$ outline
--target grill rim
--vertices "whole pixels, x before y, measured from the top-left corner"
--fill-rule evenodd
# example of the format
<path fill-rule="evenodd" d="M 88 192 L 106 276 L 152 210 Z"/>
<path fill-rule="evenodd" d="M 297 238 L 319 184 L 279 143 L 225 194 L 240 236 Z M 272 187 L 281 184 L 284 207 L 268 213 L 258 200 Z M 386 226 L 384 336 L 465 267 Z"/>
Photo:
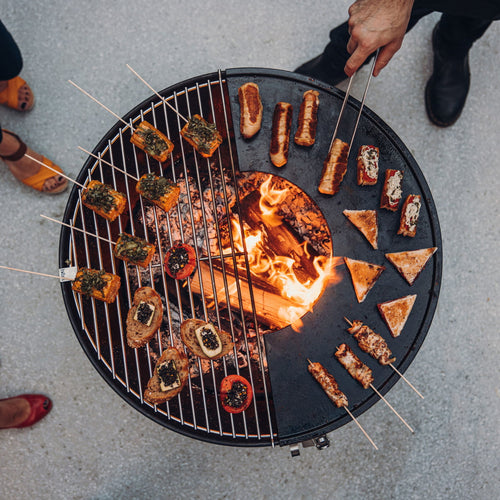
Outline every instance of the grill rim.
<path fill-rule="evenodd" d="M 97 351 L 87 336 L 76 334 L 84 351 L 98 372 L 117 393 L 137 410 L 159 424 L 185 436 L 216 444 L 251 447 L 274 446 L 274 441 L 268 434 L 262 435 L 260 439 L 235 438 L 231 435 L 217 434 L 208 431 L 204 433 L 189 426 L 170 425 L 172 418 L 165 419 L 166 412 L 143 403 L 140 398 L 133 399 L 126 396 L 131 392 L 135 394 L 134 390 L 127 390 L 125 383 L 118 377 L 113 378 L 96 355 Z M 427 183 L 411 153 L 401 140 L 390 127 L 369 108 L 364 107 L 363 114 L 370 118 L 410 160 L 412 167 L 416 166 L 415 173 L 432 215 L 430 223 L 439 250 L 434 257 L 435 280 L 432 298 L 429 302 L 424 319 L 420 328 L 426 333 L 418 336 L 417 340 L 398 366 L 401 372 L 405 372 L 412 362 L 424 341 L 436 310 L 440 290 L 442 273 L 442 240 L 436 208 Z M 232 76 L 255 75 L 283 77 L 294 80 L 339 96 L 345 95 L 342 91 L 303 76 L 281 70 L 262 68 L 232 68 L 222 72 L 220 78 L 226 80 Z M 292 436 L 280 440 L 277 426 L 273 428 L 273 435 L 281 446 L 313 438 L 342 426 L 350 421 L 350 417 L 346 415 L 323 426 Z M 81 319 L 75 305 L 69 283 L 60 283 L 66 308 L 74 331 L 81 331 Z M 195 87 L 200 81 L 212 83 L 219 79 L 219 74 L 212 72 L 190 78 L 160 91 L 162 95 L 175 93 L 177 89 L 187 89 Z M 61 267 L 66 266 L 62 255 L 69 255 L 71 232 L 62 227 L 59 244 L 59 262 Z M 124 118 L 129 124 L 143 110 L 150 106 L 154 96 L 150 96 L 127 113 Z M 114 124 L 94 148 L 93 153 L 97 154 L 106 150 L 110 139 L 116 135 L 117 124 Z M 374 394 L 364 404 L 352 411 L 355 416 L 363 413 L 379 400 Z M 85 180 L 90 169 L 96 160 L 87 158 L 77 178 L 80 182 Z M 386 394 L 400 378 L 394 373 L 384 383 L 380 390 L 382 394 Z M 63 220 L 68 222 L 75 207 L 67 203 Z M 79 188 L 74 185 L 68 199 L 78 198 Z M 351 106 L 359 109 L 360 102 L 350 96 L 349 101 Z"/>

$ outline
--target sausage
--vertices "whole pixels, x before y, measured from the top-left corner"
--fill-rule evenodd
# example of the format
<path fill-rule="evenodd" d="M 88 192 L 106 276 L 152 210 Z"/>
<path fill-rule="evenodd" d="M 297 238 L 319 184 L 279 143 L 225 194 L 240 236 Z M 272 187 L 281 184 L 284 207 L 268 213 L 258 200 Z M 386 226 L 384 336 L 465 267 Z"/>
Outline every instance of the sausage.
<path fill-rule="evenodd" d="M 317 115 L 319 104 L 319 92 L 314 90 L 309 90 L 304 93 L 299 113 L 298 126 L 294 139 L 295 143 L 300 146 L 311 146 L 315 143 L 315 139 L 317 126 Z"/>
<path fill-rule="evenodd" d="M 348 400 L 345 394 L 339 390 L 338 385 L 335 379 L 321 364 L 316 362 L 314 363 L 310 362 L 308 366 L 308 371 L 312 374 L 315 379 L 321 386 L 332 402 L 338 407 L 348 407 Z"/>
<path fill-rule="evenodd" d="M 318 190 L 321 194 L 333 195 L 337 193 L 341 183 L 347 170 L 347 164 L 349 149 L 349 145 L 339 139 L 335 139 L 325 161 L 324 162 L 322 174 Z"/>
<path fill-rule="evenodd" d="M 287 164 L 289 147 L 293 108 L 291 104 L 284 102 L 278 102 L 275 107 L 273 116 L 272 133 L 270 148 L 270 155 L 272 163 L 277 167 L 281 167 Z"/>
<path fill-rule="evenodd" d="M 258 85 L 252 82 L 248 82 L 240 86 L 238 92 L 240 108 L 240 131 L 242 136 L 246 139 L 253 137 L 261 128 L 263 111 L 263 106 L 260 97 Z"/>

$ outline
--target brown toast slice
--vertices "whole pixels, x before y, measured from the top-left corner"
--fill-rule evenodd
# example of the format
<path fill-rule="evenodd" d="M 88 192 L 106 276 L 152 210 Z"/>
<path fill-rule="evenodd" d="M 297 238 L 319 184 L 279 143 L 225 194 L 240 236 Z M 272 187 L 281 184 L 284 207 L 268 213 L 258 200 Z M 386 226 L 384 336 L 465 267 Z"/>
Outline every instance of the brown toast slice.
<path fill-rule="evenodd" d="M 126 321 L 126 333 L 128 345 L 132 348 L 137 348 L 146 344 L 154 335 L 161 325 L 163 317 L 163 307 L 161 297 L 156 291 L 149 287 L 141 287 L 135 292 L 132 306 L 128 313 Z M 149 326 L 143 323 L 138 319 L 133 319 L 141 302 L 152 305 L 155 309 Z"/>
<path fill-rule="evenodd" d="M 430 258 L 436 251 L 438 247 L 431 247 L 417 250 L 392 253 L 385 254 L 386 258 L 391 262 L 411 286 L 413 284 L 424 268 Z"/>
<path fill-rule="evenodd" d="M 181 392 L 187 381 L 189 372 L 189 366 L 187 356 L 182 352 L 173 347 L 168 347 L 162 354 L 155 366 L 153 374 L 148 383 L 144 395 L 145 400 L 153 404 L 159 404 L 167 401 L 171 399 Z M 178 387 L 165 391 L 162 390 L 160 380 L 158 373 L 158 367 L 162 364 L 171 360 L 173 360 L 178 374 L 180 384 Z"/>
<path fill-rule="evenodd" d="M 347 210 L 347 209 L 342 212 L 356 228 L 363 234 L 374 249 L 378 249 L 378 215 L 376 210 Z"/>
<path fill-rule="evenodd" d="M 363 302 L 369 292 L 386 267 L 367 262 L 344 257 L 345 262 L 350 272 L 353 285 L 356 296 L 359 303 Z"/>
<path fill-rule="evenodd" d="M 386 323 L 393 337 L 398 337 L 401 333 L 404 327 L 412 309 L 417 295 L 407 295 L 407 296 L 397 299 L 378 304 L 376 304 L 382 317 Z"/>
<path fill-rule="evenodd" d="M 222 346 L 222 351 L 217 355 L 212 357 L 208 357 L 201 348 L 195 332 L 198 328 L 207 324 L 207 322 L 197 319 L 189 319 L 182 322 L 180 328 L 181 339 L 191 353 L 203 359 L 218 359 L 226 355 L 233 349 L 234 345 L 231 335 L 229 333 L 219 329 L 214 325 L 213 325 L 220 339 Z"/>

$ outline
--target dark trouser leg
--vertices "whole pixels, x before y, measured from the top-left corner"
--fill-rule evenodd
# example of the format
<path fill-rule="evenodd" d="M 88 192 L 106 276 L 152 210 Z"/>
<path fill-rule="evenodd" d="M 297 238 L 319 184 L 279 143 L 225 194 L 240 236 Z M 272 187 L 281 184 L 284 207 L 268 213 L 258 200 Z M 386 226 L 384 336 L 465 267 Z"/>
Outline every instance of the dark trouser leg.
<path fill-rule="evenodd" d="M 19 75 L 21 71 L 23 63 L 20 51 L 16 43 L 2 22 L 0 20 L 0 81 L 9 80 Z"/>
<path fill-rule="evenodd" d="M 456 122 L 463 110 L 470 85 L 470 75 L 468 54 L 474 42 L 482 36 L 491 23 L 491 20 L 485 20 L 454 16 L 444 13 L 435 28 L 432 37 L 434 56 L 434 67 L 433 72 L 427 84 L 425 93 L 426 109 L 430 120 L 436 125 L 443 127 L 449 126 Z"/>
<path fill-rule="evenodd" d="M 345 65 L 350 56 L 347 50 L 347 46 L 350 36 L 348 30 L 348 23 L 346 22 L 331 30 L 330 35 L 330 41 L 322 54 L 300 66 L 294 71 L 321 80 L 333 86 L 345 80 L 347 76 L 344 72 Z M 421 18 L 433 12 L 430 8 L 414 8 L 409 21 L 407 32 L 411 30 Z M 373 56 L 366 60 L 364 64 L 367 64 Z"/>

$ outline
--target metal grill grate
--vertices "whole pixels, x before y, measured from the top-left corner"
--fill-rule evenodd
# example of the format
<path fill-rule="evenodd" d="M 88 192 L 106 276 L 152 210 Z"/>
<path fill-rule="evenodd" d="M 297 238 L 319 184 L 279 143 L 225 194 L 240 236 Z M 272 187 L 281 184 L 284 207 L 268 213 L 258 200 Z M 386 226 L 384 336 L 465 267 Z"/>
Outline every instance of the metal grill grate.
<path fill-rule="evenodd" d="M 246 252 L 238 253 L 234 248 L 232 234 L 229 230 L 230 250 L 222 253 L 222 231 L 218 218 L 214 219 L 215 233 L 210 233 L 206 213 L 239 213 L 237 174 L 237 155 L 232 141 L 233 127 L 228 109 L 229 100 L 220 71 L 217 78 L 204 80 L 164 96 L 184 117 L 198 114 L 215 123 L 225 140 L 210 160 L 199 156 L 179 137 L 183 124 L 178 116 L 158 98 L 143 102 L 125 118 L 131 126 L 114 127 L 92 152 L 102 160 L 88 159 L 78 179 L 84 186 L 94 179 L 110 185 L 127 196 L 129 202 L 126 213 L 111 224 L 82 205 L 80 191 L 75 188 L 71 194 L 65 218 L 69 224 L 86 232 L 63 229 L 61 243 L 61 261 L 70 261 L 72 265 L 105 270 L 121 276 L 122 286 L 115 303 L 110 305 L 73 293 L 68 284 L 62 284 L 73 324 L 77 322 L 79 339 L 99 372 L 131 404 L 161 424 L 197 438 L 231 444 L 274 445 L 275 435 L 264 344 L 257 333 L 259 322 L 255 311 L 249 316 L 218 305 L 217 295 L 221 293 L 214 284 L 208 295 L 217 299 L 209 300 L 200 278 L 200 293 L 194 294 L 188 279 L 184 284 L 170 279 L 162 272 L 165 250 L 159 242 L 166 240 L 171 244 L 176 240 L 172 233 L 172 215 L 151 206 L 135 193 L 135 181 L 104 162 L 109 162 L 137 178 L 150 171 L 186 185 L 187 210 L 193 236 L 201 232 L 204 247 L 195 246 L 197 262 L 204 262 L 213 279 L 214 265 L 223 273 L 225 298 L 221 301 L 230 304 L 226 268 L 236 269 L 236 258 L 243 258 L 246 265 L 245 278 L 249 285 L 250 299 L 254 305 L 250 273 Z M 169 344 L 179 348 L 178 333 L 179 322 L 192 317 L 212 318 L 219 327 L 228 330 L 244 354 L 236 351 L 221 360 L 205 362 L 198 358 L 193 360 L 187 387 L 174 399 L 164 404 L 152 406 L 143 399 L 143 392 L 153 372 L 155 361 Z M 126 342 L 125 321 L 135 290 L 140 286 L 152 286 L 164 299 L 164 321 L 154 340 L 142 348 L 130 349 Z M 116 241 L 119 233 L 125 231 L 157 244 L 158 255 L 146 271 L 113 259 L 113 245 L 91 235 Z M 132 128 L 145 119 L 162 131 L 174 142 L 175 148 L 163 171 L 161 164 L 147 156 L 129 142 Z M 247 412 L 237 415 L 226 414 L 219 403 L 219 387 L 221 379 L 231 373 L 239 373 L 250 381 L 255 397 Z M 184 208 L 181 202 L 171 210 L 180 222 Z M 185 242 L 187 229 L 179 222 L 180 239 Z M 238 270 L 235 274 L 236 293 L 241 301 Z M 199 206 L 195 207 L 192 194 L 199 194 Z M 231 208 L 228 193 L 234 193 L 235 203 Z M 222 199 L 216 185 L 222 185 Z M 153 224 L 146 224 L 152 213 Z M 195 221 L 200 214 L 202 219 L 198 225 Z M 214 246 L 220 250 L 214 253 L 210 248 Z"/>

